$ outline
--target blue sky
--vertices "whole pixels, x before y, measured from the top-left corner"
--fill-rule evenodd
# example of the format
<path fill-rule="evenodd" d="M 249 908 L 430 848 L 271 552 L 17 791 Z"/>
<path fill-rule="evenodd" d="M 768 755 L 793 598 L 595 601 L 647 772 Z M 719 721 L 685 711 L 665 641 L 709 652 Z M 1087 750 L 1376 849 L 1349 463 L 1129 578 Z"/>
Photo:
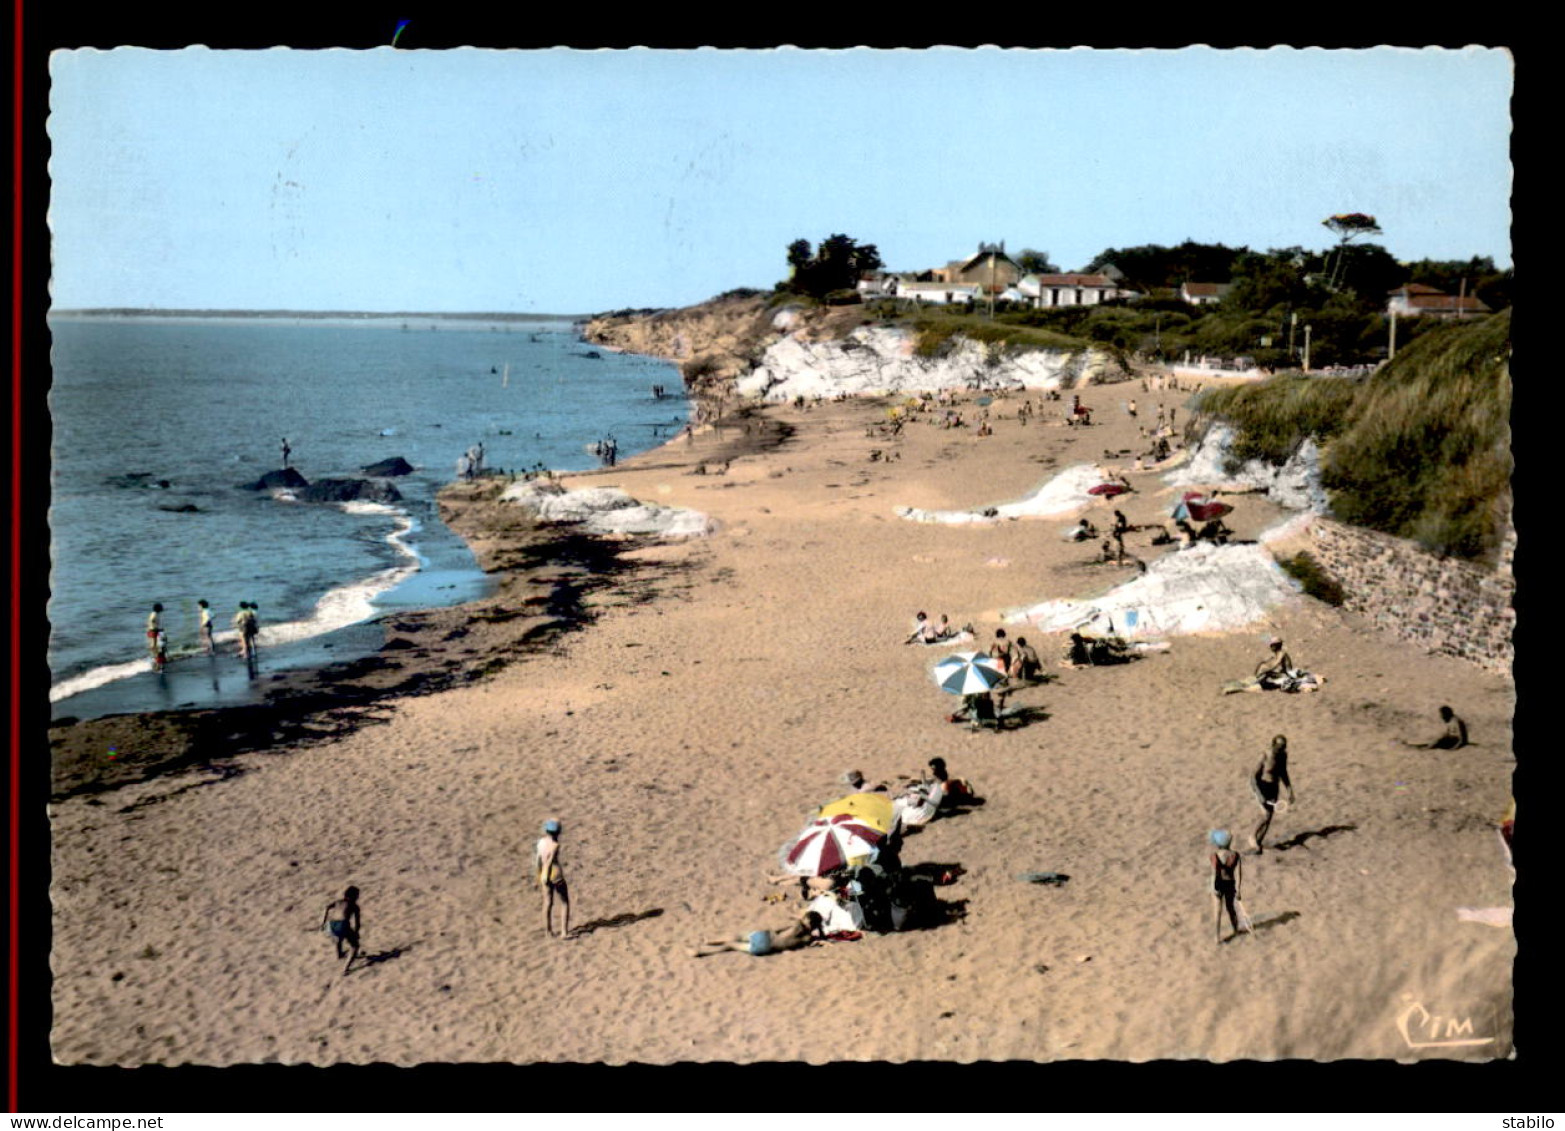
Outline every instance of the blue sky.
<path fill-rule="evenodd" d="M 689 304 L 736 286 L 768 287 L 786 274 L 785 245 L 840 232 L 877 245 L 889 267 L 920 270 L 972 252 L 981 239 L 1044 250 L 1064 269 L 1079 268 L 1104 248 L 1194 240 L 1257 248 L 1329 245 L 1324 217 L 1349 210 L 1377 216 L 1385 246 L 1399 259 L 1488 257 L 1509 267 L 1511 57 L 1498 49 L 1248 50 L 527 51 L 383 49 L 364 51 L 67 50 L 51 56 L 51 223 L 54 305 L 583 313 L 621 307 Z"/>

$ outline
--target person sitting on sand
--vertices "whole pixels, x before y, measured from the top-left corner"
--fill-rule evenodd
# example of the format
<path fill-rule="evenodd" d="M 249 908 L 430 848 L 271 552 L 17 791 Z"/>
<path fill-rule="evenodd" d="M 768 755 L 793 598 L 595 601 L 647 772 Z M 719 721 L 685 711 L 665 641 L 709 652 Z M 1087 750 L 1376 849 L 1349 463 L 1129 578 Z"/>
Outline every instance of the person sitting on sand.
<path fill-rule="evenodd" d="M 709 940 L 690 952 L 692 957 L 704 957 L 731 951 L 761 956 L 804 947 L 825 939 L 820 914 L 806 910 L 797 922 L 778 930 L 759 930 L 733 938 Z"/>
<path fill-rule="evenodd" d="M 936 642 L 936 628 L 930 623 L 927 612 L 921 610 L 916 614 L 914 628 L 904 643 L 909 644 L 919 643 L 928 644 Z"/>
<path fill-rule="evenodd" d="M 945 760 L 937 756 L 929 760 L 930 779 L 930 794 L 943 809 L 976 801 L 976 796 L 969 781 L 950 777 Z"/>
<path fill-rule="evenodd" d="M 1013 665 L 1012 678 L 1023 681 L 1031 681 L 1039 679 L 1042 674 L 1042 662 L 1035 648 L 1027 642 L 1026 637 L 1018 637 L 1013 648 Z"/>
<path fill-rule="evenodd" d="M 1211 830 L 1209 840 L 1217 850 L 1210 858 L 1212 870 L 1212 889 L 1216 904 L 1216 942 L 1222 943 L 1221 924 L 1225 910 L 1234 931 L 1232 938 L 1251 931 L 1248 921 L 1242 917 L 1241 893 L 1242 865 L 1240 855 L 1231 849 L 1231 834 L 1226 830 Z"/>
<path fill-rule="evenodd" d="M 974 730 L 986 725 L 999 726 L 999 708 L 992 693 L 986 691 L 964 695 L 962 707 L 948 717 L 948 721 L 955 723 L 968 722 Z"/>
<path fill-rule="evenodd" d="M 563 910 L 563 918 L 559 938 L 564 939 L 570 936 L 570 902 L 566 879 L 559 857 L 561 826 L 559 820 L 551 819 L 544 823 L 542 835 L 535 845 L 534 864 L 536 881 L 544 894 L 544 918 L 546 934 L 553 934 L 553 912 L 555 897 L 559 897 Z"/>
<path fill-rule="evenodd" d="M 1218 516 L 1204 523 L 1197 534 L 1198 539 L 1209 541 L 1215 544 L 1226 544 L 1232 532 Z"/>
<path fill-rule="evenodd" d="M 1252 790 L 1265 815 L 1251 837 L 1250 850 L 1257 855 L 1262 854 L 1264 839 L 1279 806 L 1279 797 L 1282 789 L 1286 788 L 1288 805 L 1294 804 L 1294 792 L 1288 772 L 1288 750 L 1286 737 L 1280 734 L 1274 737 L 1267 753 L 1257 767 L 1251 779 Z"/>
<path fill-rule="evenodd" d="M 935 633 L 935 641 L 940 642 L 956 638 L 960 633 L 950 624 L 948 614 L 941 614 Z"/>
<path fill-rule="evenodd" d="M 844 870 L 840 868 L 818 876 L 801 876 L 791 873 L 766 877 L 768 883 L 779 884 L 798 883 L 801 897 L 807 902 L 821 893 L 835 891 L 846 879 Z"/>
<path fill-rule="evenodd" d="M 1082 517 L 1076 526 L 1067 531 L 1063 538 L 1069 541 L 1080 542 L 1096 538 L 1098 533 L 1097 529 L 1086 517 Z"/>
<path fill-rule="evenodd" d="M 1461 749 L 1469 744 L 1466 723 L 1447 705 L 1442 705 L 1439 709 L 1439 715 L 1444 728 L 1442 733 L 1435 739 L 1425 742 L 1408 742 L 1404 740 L 1404 744 L 1417 749 Z"/>
<path fill-rule="evenodd" d="M 350 886 L 345 890 L 343 898 L 327 903 L 319 929 L 328 929 L 336 944 L 337 958 L 342 959 L 345 945 L 351 950 L 343 971 L 344 976 L 349 972 L 360 951 L 361 913 L 358 903 L 359 891 L 356 886 Z"/>
<path fill-rule="evenodd" d="M 1294 665 L 1290 655 L 1285 651 L 1281 638 L 1273 636 L 1269 642 L 1269 654 L 1258 663 L 1254 673 L 1257 683 L 1264 689 L 1275 689 L 1285 686 L 1292 676 Z"/>
<path fill-rule="evenodd" d="M 1130 658 L 1125 643 L 1115 638 L 1100 638 L 1073 631 L 1069 636 L 1062 666 L 1069 667 L 1100 666 L 1125 662 Z"/>
<path fill-rule="evenodd" d="M 842 898 L 836 891 L 819 894 L 810 901 L 809 909 L 818 915 L 825 936 L 858 932 L 864 930 L 864 913 L 856 900 Z"/>
<path fill-rule="evenodd" d="M 997 661 L 997 667 L 1007 676 L 1011 675 L 1012 652 L 1012 646 L 1003 627 L 995 630 L 995 638 L 988 652 L 989 656 Z"/>
<path fill-rule="evenodd" d="M 921 783 L 914 783 L 907 786 L 893 802 L 893 827 L 902 830 L 920 827 L 934 819 L 939 809 L 939 803 Z"/>
<path fill-rule="evenodd" d="M 1195 545 L 1198 538 L 1196 531 L 1187 520 L 1181 519 L 1175 522 L 1180 549 L 1188 549 Z"/>

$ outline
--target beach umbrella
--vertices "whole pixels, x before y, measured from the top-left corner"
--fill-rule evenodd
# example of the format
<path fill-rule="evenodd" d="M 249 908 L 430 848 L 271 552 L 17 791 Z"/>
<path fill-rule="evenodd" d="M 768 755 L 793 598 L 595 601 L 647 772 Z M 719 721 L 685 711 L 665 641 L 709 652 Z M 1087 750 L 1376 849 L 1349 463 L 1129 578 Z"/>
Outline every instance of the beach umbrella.
<path fill-rule="evenodd" d="M 1128 488 L 1121 484 L 1115 483 L 1102 483 L 1088 489 L 1088 494 L 1110 498 L 1127 492 Z"/>
<path fill-rule="evenodd" d="M 846 812 L 835 816 L 814 821 L 781 850 L 779 857 L 782 868 L 790 874 L 804 876 L 823 875 L 874 852 L 885 834 Z"/>
<path fill-rule="evenodd" d="M 1183 520 L 1204 522 L 1231 513 L 1233 509 L 1231 505 L 1213 501 L 1207 496 L 1199 492 L 1187 492 L 1173 510 L 1172 517 L 1176 520 Z"/>
<path fill-rule="evenodd" d="M 860 792 L 845 797 L 821 807 L 818 814 L 822 818 L 830 818 L 845 814 L 883 833 L 890 833 L 893 824 L 894 810 L 892 799 L 887 794 Z"/>
<path fill-rule="evenodd" d="M 934 665 L 933 674 L 936 683 L 948 693 L 964 695 L 985 693 L 1007 679 L 997 660 L 985 654 L 974 652 L 957 652 L 943 658 Z"/>
<path fill-rule="evenodd" d="M 981 407 L 986 407 L 992 404 L 992 398 L 987 396 L 977 397 L 975 401 L 975 404 Z"/>

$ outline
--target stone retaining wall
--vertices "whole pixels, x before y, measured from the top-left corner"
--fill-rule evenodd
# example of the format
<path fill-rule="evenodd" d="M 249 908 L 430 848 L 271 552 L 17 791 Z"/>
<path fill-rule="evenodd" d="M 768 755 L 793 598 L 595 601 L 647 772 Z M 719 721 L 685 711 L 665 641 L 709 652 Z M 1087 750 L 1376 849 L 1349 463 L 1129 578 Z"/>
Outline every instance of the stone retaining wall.
<path fill-rule="evenodd" d="M 1327 573 L 1341 585 L 1346 596 L 1345 607 L 1403 639 L 1469 661 L 1489 671 L 1510 675 L 1514 656 L 1512 635 L 1515 626 L 1513 561 L 1515 532 L 1508 533 L 1497 571 L 1431 555 L 1415 543 L 1321 518 L 1313 522 L 1314 555 Z"/>

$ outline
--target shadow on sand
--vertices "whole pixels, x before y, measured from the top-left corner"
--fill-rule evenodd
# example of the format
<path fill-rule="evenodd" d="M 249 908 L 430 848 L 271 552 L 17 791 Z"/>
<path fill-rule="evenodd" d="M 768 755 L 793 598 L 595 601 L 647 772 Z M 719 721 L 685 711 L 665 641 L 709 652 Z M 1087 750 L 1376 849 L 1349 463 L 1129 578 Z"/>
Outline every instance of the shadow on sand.
<path fill-rule="evenodd" d="M 598 930 L 624 926 L 661 916 L 665 911 L 661 908 L 653 908 L 640 912 L 629 912 L 595 920 L 576 926 L 571 932 L 574 937 L 590 934 Z"/>
<path fill-rule="evenodd" d="M 1271 846 L 1273 851 L 1283 851 L 1296 847 L 1305 846 L 1309 840 L 1317 838 L 1325 838 L 1345 831 L 1356 831 L 1357 825 L 1348 824 L 1327 826 L 1320 829 L 1302 832 Z"/>

